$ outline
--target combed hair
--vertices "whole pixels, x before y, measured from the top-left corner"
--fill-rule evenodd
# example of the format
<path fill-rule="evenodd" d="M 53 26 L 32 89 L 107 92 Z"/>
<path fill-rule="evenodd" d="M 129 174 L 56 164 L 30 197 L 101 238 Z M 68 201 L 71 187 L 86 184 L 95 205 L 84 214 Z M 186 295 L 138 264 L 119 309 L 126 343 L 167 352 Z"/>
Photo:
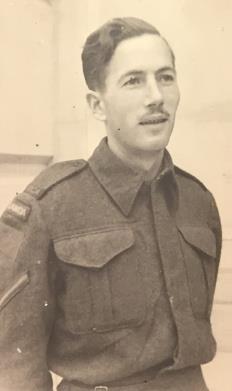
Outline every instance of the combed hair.
<path fill-rule="evenodd" d="M 104 89 L 105 83 L 106 69 L 113 55 L 116 48 L 120 42 L 126 39 L 146 34 L 152 34 L 161 36 L 158 30 L 154 26 L 138 18 L 132 17 L 126 17 L 122 18 L 114 18 L 103 25 L 87 37 L 82 53 L 82 63 L 84 76 L 89 89 L 94 91 Z M 173 60 L 175 64 L 175 57 L 168 43 L 167 43 L 170 49 Z M 166 43 L 167 42 L 163 37 L 162 37 Z"/>

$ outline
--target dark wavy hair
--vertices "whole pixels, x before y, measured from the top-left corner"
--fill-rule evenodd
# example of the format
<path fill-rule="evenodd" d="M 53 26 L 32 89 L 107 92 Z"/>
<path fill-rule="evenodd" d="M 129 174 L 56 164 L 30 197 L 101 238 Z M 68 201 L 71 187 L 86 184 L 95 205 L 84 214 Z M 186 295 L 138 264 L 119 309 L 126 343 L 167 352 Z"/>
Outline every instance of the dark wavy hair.
<path fill-rule="evenodd" d="M 166 40 L 164 39 L 156 28 L 150 24 L 138 18 L 132 17 L 125 17 L 123 18 L 114 18 L 103 25 L 98 29 L 88 36 L 82 51 L 82 61 L 83 71 L 86 83 L 89 89 L 94 91 L 104 89 L 106 73 L 106 69 L 113 55 L 116 48 L 120 42 L 126 39 L 147 34 L 152 34 L 161 36 L 167 44 L 169 46 L 173 61 L 175 67 L 175 57 L 173 52 Z"/>

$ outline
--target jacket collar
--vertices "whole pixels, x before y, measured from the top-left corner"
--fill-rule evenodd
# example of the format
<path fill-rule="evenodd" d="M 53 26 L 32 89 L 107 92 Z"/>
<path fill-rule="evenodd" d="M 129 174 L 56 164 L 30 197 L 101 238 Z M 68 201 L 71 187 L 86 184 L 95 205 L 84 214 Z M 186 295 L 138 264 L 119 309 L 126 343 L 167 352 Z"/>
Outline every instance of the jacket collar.
<path fill-rule="evenodd" d="M 175 177 L 174 168 L 171 157 L 167 150 L 165 150 L 163 161 L 158 175 L 154 178 L 154 166 L 147 172 L 141 171 L 137 171 L 128 166 L 109 149 L 106 138 L 104 138 L 95 150 L 89 160 L 90 167 L 97 179 L 107 192 L 113 199 L 125 215 L 128 216 L 131 210 L 137 194 L 143 183 L 155 181 L 160 182 L 164 182 L 165 184 L 164 188 L 165 192 L 169 192 L 169 186 L 172 186 L 176 184 Z M 165 180 L 169 178 L 171 180 Z"/>

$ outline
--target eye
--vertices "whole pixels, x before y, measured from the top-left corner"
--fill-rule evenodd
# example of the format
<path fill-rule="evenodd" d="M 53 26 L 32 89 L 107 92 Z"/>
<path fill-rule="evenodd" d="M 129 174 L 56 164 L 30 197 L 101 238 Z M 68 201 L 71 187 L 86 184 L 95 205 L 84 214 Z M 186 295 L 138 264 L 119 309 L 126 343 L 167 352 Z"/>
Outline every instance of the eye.
<path fill-rule="evenodd" d="M 125 86 L 135 86 L 141 84 L 141 78 L 140 78 L 137 76 L 132 76 L 122 85 Z"/>
<path fill-rule="evenodd" d="M 161 83 L 165 85 L 169 85 L 173 83 L 175 80 L 175 75 L 167 73 L 159 75 L 158 79 Z"/>

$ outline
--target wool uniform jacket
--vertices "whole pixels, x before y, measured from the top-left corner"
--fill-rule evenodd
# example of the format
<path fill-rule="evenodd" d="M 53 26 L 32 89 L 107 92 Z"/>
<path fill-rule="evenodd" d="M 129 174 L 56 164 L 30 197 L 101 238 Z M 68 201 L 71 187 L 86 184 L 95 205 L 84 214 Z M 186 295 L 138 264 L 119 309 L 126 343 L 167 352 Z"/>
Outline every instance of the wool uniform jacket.
<path fill-rule="evenodd" d="M 216 347 L 211 328 L 210 319 L 221 248 L 221 229 L 217 208 L 212 195 L 199 180 L 173 165 L 170 155 L 165 151 L 163 164 L 157 177 L 152 176 L 152 169 L 147 175 L 127 167 L 109 149 L 105 138 L 88 161 L 80 160 L 57 163 L 43 172 L 20 194 L 13 201 L 3 214 L 0 223 L 0 353 L 0 391 L 52 391 L 51 369 L 64 379 L 59 390 L 94 390 L 95 386 L 117 387 L 134 391 L 159 389 L 196 391 L 207 390 L 200 371 L 200 365 L 209 361 L 214 357 Z"/>

